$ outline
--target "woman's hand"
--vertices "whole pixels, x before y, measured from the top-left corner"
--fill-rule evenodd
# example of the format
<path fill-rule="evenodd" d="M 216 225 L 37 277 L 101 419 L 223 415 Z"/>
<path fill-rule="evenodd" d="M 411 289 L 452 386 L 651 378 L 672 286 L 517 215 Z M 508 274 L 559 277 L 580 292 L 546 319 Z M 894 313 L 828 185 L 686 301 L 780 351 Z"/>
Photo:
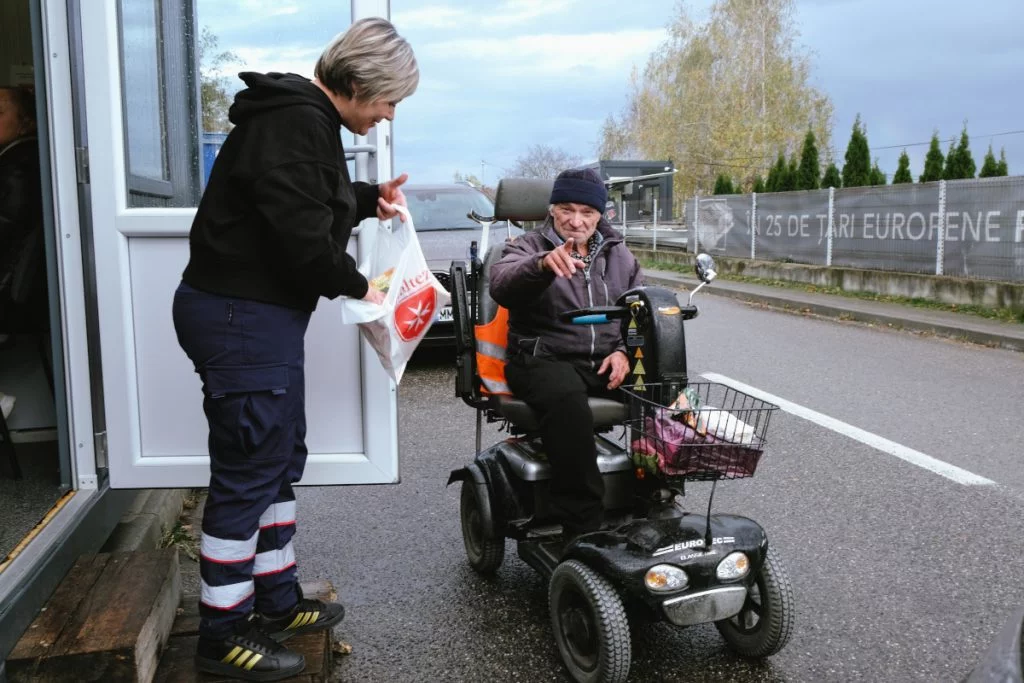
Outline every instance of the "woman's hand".
<path fill-rule="evenodd" d="M 384 303 L 386 296 L 384 292 L 371 286 L 368 289 L 362 300 L 379 305 Z"/>
<path fill-rule="evenodd" d="M 378 219 L 382 221 L 387 220 L 399 215 L 403 223 L 405 221 L 405 217 L 398 213 L 391 205 L 396 204 L 403 206 L 407 206 L 406 200 L 404 195 L 400 188 L 408 179 L 408 173 L 403 173 L 397 178 L 379 185 L 379 194 L 377 212 Z"/>

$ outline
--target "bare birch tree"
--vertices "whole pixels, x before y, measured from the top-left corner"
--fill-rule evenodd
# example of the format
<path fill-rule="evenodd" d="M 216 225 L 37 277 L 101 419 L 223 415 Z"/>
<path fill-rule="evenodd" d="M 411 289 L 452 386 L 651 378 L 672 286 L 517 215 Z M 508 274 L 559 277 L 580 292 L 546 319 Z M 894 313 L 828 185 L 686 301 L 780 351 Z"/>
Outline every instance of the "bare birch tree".
<path fill-rule="evenodd" d="M 794 19 L 794 0 L 715 0 L 706 24 L 697 25 L 680 1 L 669 26 L 669 39 L 651 56 L 642 74 L 633 73 L 628 100 L 620 116 L 606 119 L 598 149 L 604 159 L 609 151 L 631 150 L 648 159 L 673 159 L 679 169 L 674 190 L 684 197 L 696 191 L 710 192 L 719 173 L 736 177 L 741 188 L 750 189 L 758 176 L 767 172 L 781 149 L 789 155 L 797 153 L 808 129 L 812 130 L 821 150 L 830 149 L 833 107 L 829 98 L 810 83 L 810 57 L 796 46 L 797 31 Z"/>

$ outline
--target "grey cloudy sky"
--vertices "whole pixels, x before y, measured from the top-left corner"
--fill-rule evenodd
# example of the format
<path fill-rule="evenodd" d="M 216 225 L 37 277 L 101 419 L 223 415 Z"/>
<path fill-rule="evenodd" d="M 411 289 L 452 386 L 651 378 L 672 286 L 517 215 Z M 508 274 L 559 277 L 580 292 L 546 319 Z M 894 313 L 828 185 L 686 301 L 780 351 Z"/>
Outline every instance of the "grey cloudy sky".
<path fill-rule="evenodd" d="M 664 0 L 391 0 L 392 19 L 413 45 L 423 74 L 418 92 L 398 107 L 395 129 L 396 171 L 407 170 L 416 182 L 450 181 L 455 171 L 482 175 L 489 184 L 533 143 L 557 147 L 593 161 L 600 127 L 607 114 L 621 111 L 633 65 L 641 67 L 662 42 L 676 2 Z M 861 113 L 874 155 L 890 179 L 903 144 L 927 142 L 936 128 L 943 139 L 958 136 L 965 119 L 978 167 L 989 144 L 1005 149 L 1011 173 L 1024 173 L 1024 42 L 1024 1 L 1016 0 L 798 0 L 797 9 L 798 44 L 812 53 L 814 83 L 830 95 L 835 107 L 833 142 L 840 164 L 855 116 Z M 319 50 L 350 21 L 348 0 L 199 0 L 199 21 L 218 34 L 221 48 L 234 50 L 245 62 L 237 69 L 286 70 L 310 76 Z M 920 174 L 927 145 L 907 146 L 915 177 Z M 712 0 L 691 0 L 684 3 L 699 20 Z"/>

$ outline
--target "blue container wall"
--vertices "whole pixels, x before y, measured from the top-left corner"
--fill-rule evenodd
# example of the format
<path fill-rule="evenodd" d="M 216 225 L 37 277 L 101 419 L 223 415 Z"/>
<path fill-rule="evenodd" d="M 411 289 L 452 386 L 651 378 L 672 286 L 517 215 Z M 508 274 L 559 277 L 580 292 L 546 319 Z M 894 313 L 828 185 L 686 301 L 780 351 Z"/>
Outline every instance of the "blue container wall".
<path fill-rule="evenodd" d="M 227 133 L 214 133 L 204 132 L 202 135 L 203 169 L 203 187 L 205 188 L 215 159 L 223 143 L 227 136 Z"/>

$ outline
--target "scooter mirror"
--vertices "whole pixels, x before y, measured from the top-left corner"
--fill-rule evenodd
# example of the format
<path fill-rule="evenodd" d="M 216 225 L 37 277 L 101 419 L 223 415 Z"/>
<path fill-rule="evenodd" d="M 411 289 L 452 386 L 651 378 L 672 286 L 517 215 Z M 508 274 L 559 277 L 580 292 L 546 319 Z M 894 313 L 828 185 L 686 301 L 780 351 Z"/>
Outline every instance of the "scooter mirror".
<path fill-rule="evenodd" d="M 710 283 L 717 275 L 713 258 L 708 253 L 699 253 L 696 258 L 695 270 L 698 277 L 703 283 Z"/>

